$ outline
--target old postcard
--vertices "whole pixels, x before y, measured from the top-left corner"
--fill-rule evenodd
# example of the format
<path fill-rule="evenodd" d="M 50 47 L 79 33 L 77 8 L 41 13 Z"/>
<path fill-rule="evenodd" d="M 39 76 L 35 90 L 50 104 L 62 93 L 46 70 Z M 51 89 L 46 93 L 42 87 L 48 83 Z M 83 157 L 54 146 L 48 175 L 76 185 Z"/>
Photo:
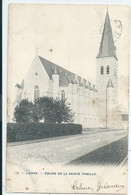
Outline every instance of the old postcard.
<path fill-rule="evenodd" d="M 129 18 L 129 6 L 119 5 L 90 5 L 30 4 L 9 4 L 9 11 L 8 42 L 8 100 L 7 123 L 6 188 L 7 192 L 46 193 L 80 193 L 127 194 L 128 185 L 128 142 L 129 76 L 129 31 L 130 27 Z"/>

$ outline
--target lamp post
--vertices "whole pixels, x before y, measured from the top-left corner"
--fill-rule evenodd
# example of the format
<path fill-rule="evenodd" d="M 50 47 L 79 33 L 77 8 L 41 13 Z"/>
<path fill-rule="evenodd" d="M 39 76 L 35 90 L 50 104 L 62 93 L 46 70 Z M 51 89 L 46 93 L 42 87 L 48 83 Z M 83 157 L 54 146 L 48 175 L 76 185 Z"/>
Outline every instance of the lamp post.
<path fill-rule="evenodd" d="M 107 127 L 107 119 L 108 115 L 107 110 L 107 92 L 108 84 L 106 87 L 106 129 Z"/>
<path fill-rule="evenodd" d="M 108 90 L 108 88 L 114 88 L 112 81 L 110 78 L 106 87 L 106 128 L 108 128 L 109 127 L 109 123 L 110 121 L 108 122 L 108 110 L 110 115 L 111 115 L 111 113 L 110 110 L 109 110 L 110 106 L 108 105 L 108 101 L 111 101 L 111 99 L 110 99 L 113 96 L 114 97 L 114 95 L 113 95 L 114 93 L 113 94 L 111 92 L 112 90 L 110 91 L 110 94 L 109 91 L 108 92 L 109 94 L 107 95 L 107 90 Z M 113 103 L 111 102 L 111 104 Z M 112 120 L 111 118 L 110 120 Z M 107 98 L 109 98 L 107 99 Z M 108 99 L 109 99 L 109 100 Z"/>

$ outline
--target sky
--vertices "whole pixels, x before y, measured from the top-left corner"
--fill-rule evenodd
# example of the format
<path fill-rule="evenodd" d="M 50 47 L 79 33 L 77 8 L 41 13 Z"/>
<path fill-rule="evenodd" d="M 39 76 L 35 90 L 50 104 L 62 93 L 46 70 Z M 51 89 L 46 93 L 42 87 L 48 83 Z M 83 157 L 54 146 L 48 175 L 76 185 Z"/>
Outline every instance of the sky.
<path fill-rule="evenodd" d="M 21 84 L 27 73 L 36 54 L 65 68 L 85 78 L 90 81 L 95 82 L 96 72 L 96 57 L 98 53 L 104 23 L 107 9 L 107 6 L 103 5 L 55 5 L 33 4 L 35 5 L 27 4 L 11 4 L 9 7 L 9 29 L 8 42 L 8 94 L 10 94 L 10 102 L 12 103 L 15 97 L 14 94 L 16 82 Z M 118 82 L 119 86 L 118 101 L 120 110 L 127 113 L 128 106 L 128 102 L 127 98 L 128 92 L 129 58 L 129 10 L 128 6 L 121 6 L 116 5 L 112 6 L 108 6 L 108 10 L 111 22 L 118 60 Z"/>

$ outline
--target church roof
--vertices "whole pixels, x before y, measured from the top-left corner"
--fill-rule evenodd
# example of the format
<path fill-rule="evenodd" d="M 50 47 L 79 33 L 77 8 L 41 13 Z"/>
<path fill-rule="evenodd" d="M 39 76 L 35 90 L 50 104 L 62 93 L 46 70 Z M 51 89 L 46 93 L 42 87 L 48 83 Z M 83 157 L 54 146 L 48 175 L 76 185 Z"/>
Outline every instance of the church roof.
<path fill-rule="evenodd" d="M 47 73 L 51 80 L 52 78 L 52 74 L 53 74 L 55 69 L 57 69 L 58 74 L 59 72 L 60 77 L 64 76 L 66 73 L 67 77 L 68 75 L 70 80 L 74 80 L 75 76 L 75 74 L 67 70 L 56 64 L 52 62 L 47 60 L 44 58 L 40 56 L 38 56 L 44 67 Z"/>
<path fill-rule="evenodd" d="M 71 72 L 65 69 L 58 65 L 53 63 L 54 62 L 49 61 L 44 58 L 40 56 L 38 56 L 38 57 L 43 65 L 50 79 L 52 79 L 52 74 L 57 71 L 57 75 L 58 73 L 60 77 L 60 86 L 66 86 L 70 83 L 74 84 L 77 83 L 80 85 L 81 81 L 83 81 L 83 86 L 85 87 L 88 83 L 89 82 L 85 79 Z M 76 79 L 77 76 L 77 81 Z"/>
<path fill-rule="evenodd" d="M 117 60 L 117 58 L 115 50 L 114 42 L 113 37 L 111 25 L 109 16 L 108 11 L 107 11 L 105 20 L 103 32 L 102 36 L 99 50 L 98 54 L 96 58 L 108 57 L 112 57 L 113 55 Z"/>
<path fill-rule="evenodd" d="M 60 86 L 67 86 L 69 82 L 67 78 L 68 77 L 62 76 L 60 76 L 60 78 L 59 82 Z"/>

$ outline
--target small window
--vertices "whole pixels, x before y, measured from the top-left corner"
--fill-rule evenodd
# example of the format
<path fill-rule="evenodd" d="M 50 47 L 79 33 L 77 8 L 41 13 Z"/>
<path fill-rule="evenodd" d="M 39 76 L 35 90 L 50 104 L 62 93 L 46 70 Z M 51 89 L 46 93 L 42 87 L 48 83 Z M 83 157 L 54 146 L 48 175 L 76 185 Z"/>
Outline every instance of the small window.
<path fill-rule="evenodd" d="M 35 76 L 39 75 L 37 74 L 39 73 L 35 72 Z"/>
<path fill-rule="evenodd" d="M 40 98 L 39 97 L 39 87 L 36 85 L 34 88 L 34 99 Z"/>
<path fill-rule="evenodd" d="M 104 73 L 104 68 L 105 67 L 101 66 L 100 73 L 102 76 Z"/>
<path fill-rule="evenodd" d="M 63 89 L 61 92 L 61 100 L 65 100 L 65 91 Z"/>
<path fill-rule="evenodd" d="M 106 68 L 106 74 L 110 74 L 110 69 L 109 64 Z"/>

